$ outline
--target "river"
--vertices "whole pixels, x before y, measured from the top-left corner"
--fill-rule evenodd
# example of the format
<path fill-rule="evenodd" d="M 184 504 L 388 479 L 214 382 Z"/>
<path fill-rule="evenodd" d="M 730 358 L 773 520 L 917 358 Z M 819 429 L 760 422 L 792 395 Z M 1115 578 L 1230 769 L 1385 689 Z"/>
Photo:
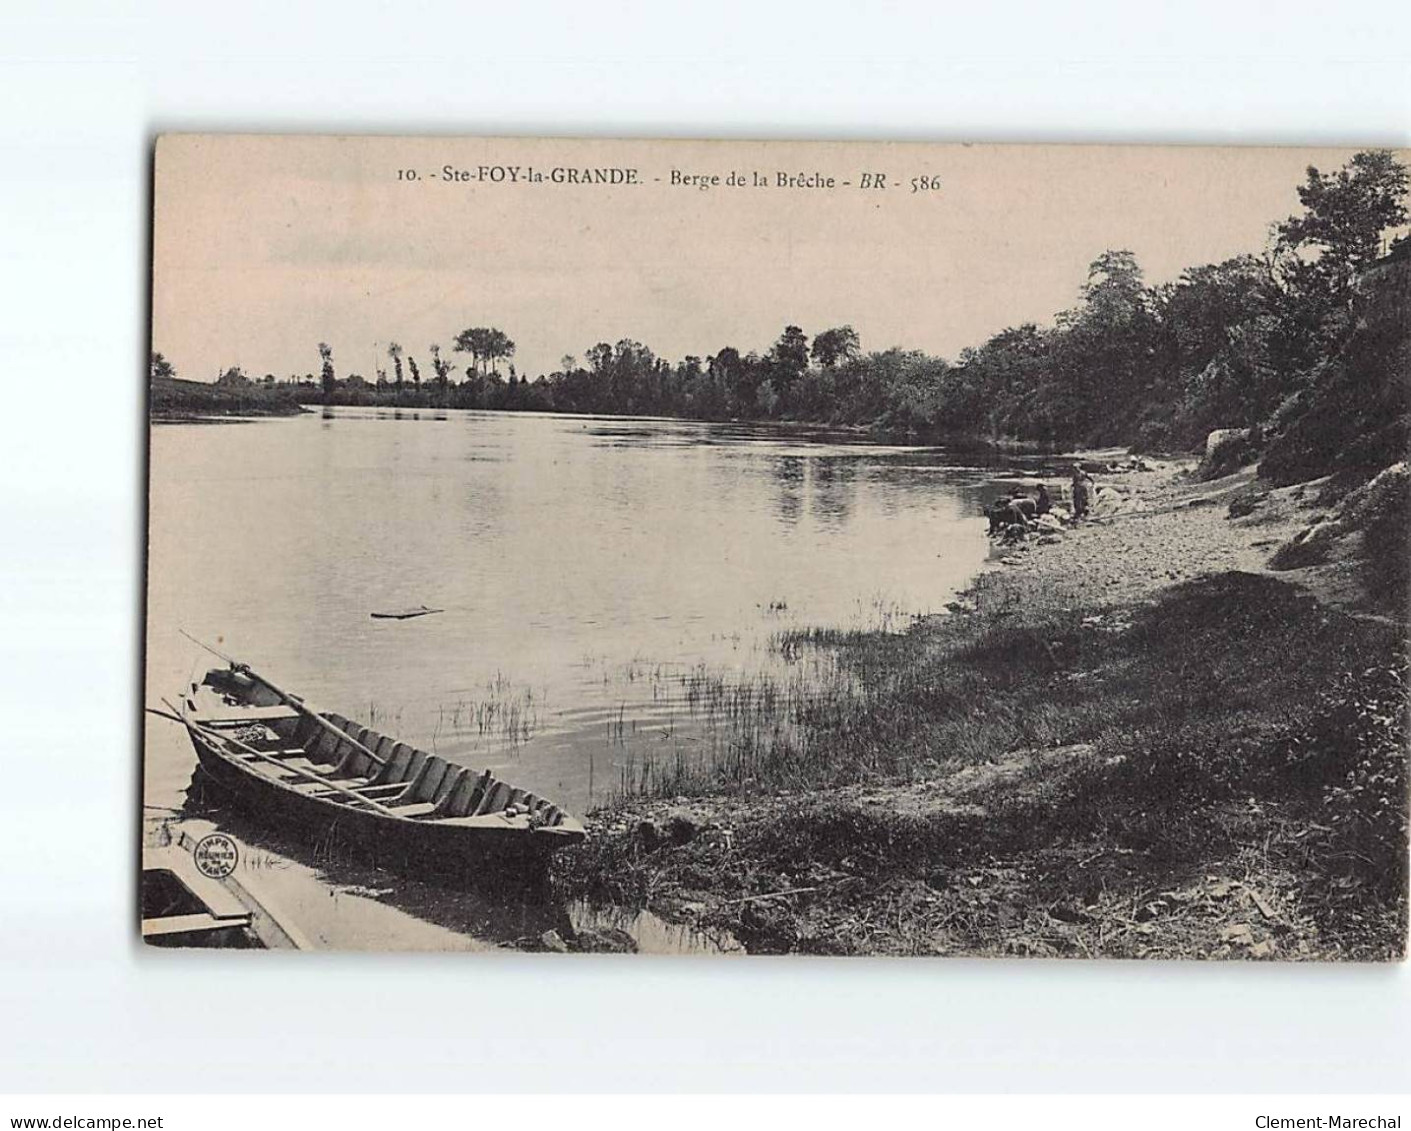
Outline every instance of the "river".
<path fill-rule="evenodd" d="M 162 424 L 151 427 L 146 698 L 153 706 L 215 662 L 177 631 L 211 642 L 312 701 L 478 768 L 488 767 L 579 812 L 603 801 L 653 760 L 698 756 L 710 740 L 699 709 L 700 688 L 765 677 L 808 681 L 797 655 L 779 645 L 792 630 L 831 626 L 903 630 L 913 617 L 936 611 L 976 575 L 990 551 L 978 505 L 997 492 L 1000 473 L 934 448 L 878 445 L 850 434 L 792 427 L 553 415 L 343 408 L 292 417 L 225 424 Z M 331 945 L 356 945 L 361 933 L 389 946 L 438 946 L 486 935 L 469 914 L 435 926 L 434 899 L 403 894 L 395 921 L 372 928 L 364 911 L 314 933 Z M 181 810 L 196 760 L 181 728 L 151 717 L 146 728 L 145 801 L 151 813 Z M 357 905 L 387 894 L 324 866 L 321 878 Z M 371 612 L 424 605 L 444 611 L 408 620 L 373 619 Z M 313 862 L 286 858 L 290 875 L 320 872 Z M 290 901 L 307 902 L 295 877 Z"/>

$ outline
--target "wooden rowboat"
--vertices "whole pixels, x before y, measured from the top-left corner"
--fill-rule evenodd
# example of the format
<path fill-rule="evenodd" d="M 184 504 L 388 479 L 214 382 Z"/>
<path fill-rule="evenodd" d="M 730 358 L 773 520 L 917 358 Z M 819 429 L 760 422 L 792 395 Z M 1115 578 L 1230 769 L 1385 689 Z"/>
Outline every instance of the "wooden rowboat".
<path fill-rule="evenodd" d="M 585 838 L 582 824 L 551 801 L 498 779 L 490 770 L 479 772 L 396 740 L 337 714 L 321 714 L 240 662 L 231 661 L 229 668 L 214 668 L 181 699 L 180 713 L 203 769 L 218 784 L 233 792 L 259 820 L 323 839 L 332 830 L 339 841 L 363 850 L 377 862 L 414 871 L 448 872 L 462 879 L 498 883 L 542 874 L 552 851 Z"/>

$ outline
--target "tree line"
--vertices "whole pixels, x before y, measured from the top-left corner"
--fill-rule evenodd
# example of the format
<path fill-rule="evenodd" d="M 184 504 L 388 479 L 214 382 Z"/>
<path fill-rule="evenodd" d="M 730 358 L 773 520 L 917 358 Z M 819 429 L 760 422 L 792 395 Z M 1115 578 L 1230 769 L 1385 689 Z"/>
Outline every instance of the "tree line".
<path fill-rule="evenodd" d="M 1126 444 L 1152 449 L 1190 448 L 1215 428 L 1286 428 L 1350 346 L 1359 324 L 1360 281 L 1374 264 L 1411 255 L 1406 236 L 1387 249 L 1386 235 L 1406 222 L 1407 171 L 1389 151 L 1370 150 L 1329 174 L 1310 166 L 1298 191 L 1302 210 L 1274 225 L 1264 248 L 1222 262 L 1188 267 L 1175 282 L 1149 286 L 1131 250 L 1107 249 L 1091 263 L 1076 303 L 1044 327 L 1031 322 L 1007 328 L 950 360 L 901 347 L 867 353 L 851 325 L 825 328 L 811 337 L 792 323 L 762 352 L 726 345 L 713 354 L 670 361 L 635 339 L 599 342 L 532 381 L 514 370 L 515 342 L 497 327 L 473 327 L 455 335 L 450 353 L 467 359 L 463 367 L 436 343 L 428 347 L 429 374 L 396 342 L 385 349 L 391 372 L 379 365 L 371 381 L 358 373 L 337 376 L 330 346 L 319 343 L 320 375 L 292 379 L 308 403 L 367 404 L 813 422 L 868 426 L 889 434 L 936 440 L 957 436 L 1028 441 L 1051 445 Z M 1358 359 L 1360 369 L 1405 370 L 1405 326 Z M 1405 419 L 1404 387 L 1371 380 L 1363 391 L 1379 414 Z"/>

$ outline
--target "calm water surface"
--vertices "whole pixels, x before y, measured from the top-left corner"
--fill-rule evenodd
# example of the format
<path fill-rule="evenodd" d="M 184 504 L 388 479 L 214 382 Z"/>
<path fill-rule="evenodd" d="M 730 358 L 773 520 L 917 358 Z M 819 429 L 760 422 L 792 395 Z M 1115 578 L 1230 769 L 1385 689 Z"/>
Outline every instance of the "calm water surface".
<path fill-rule="evenodd" d="M 215 662 L 180 636 L 177 628 L 214 643 L 323 708 L 344 713 L 476 767 L 489 767 L 580 812 L 611 794 L 626 767 L 691 748 L 702 739 L 687 691 L 693 678 L 748 679 L 760 673 L 804 678 L 774 644 L 785 630 L 810 626 L 904 628 L 912 617 L 937 610 L 975 575 L 990 551 L 977 504 L 996 490 L 995 472 L 966 466 L 941 450 L 882 446 L 833 435 L 779 428 L 656 420 L 341 408 L 320 414 L 226 425 L 160 425 L 152 428 L 147 677 L 149 704 L 171 695 Z M 154 718 L 147 727 L 147 804 L 179 809 L 196 760 L 181 729 Z M 370 612 L 425 604 L 445 612 L 406 621 L 372 619 Z"/>

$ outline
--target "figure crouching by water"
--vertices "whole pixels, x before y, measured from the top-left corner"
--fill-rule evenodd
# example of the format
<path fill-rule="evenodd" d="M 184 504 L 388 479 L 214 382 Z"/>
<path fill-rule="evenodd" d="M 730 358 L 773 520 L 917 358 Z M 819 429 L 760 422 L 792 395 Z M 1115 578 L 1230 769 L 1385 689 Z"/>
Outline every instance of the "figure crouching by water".
<path fill-rule="evenodd" d="M 1009 534 L 1017 528 L 1020 533 L 1027 531 L 1032 520 L 1036 514 L 1035 501 L 1022 495 L 999 498 L 984 511 L 989 520 L 989 532 L 992 536 Z"/>
<path fill-rule="evenodd" d="M 1051 497 L 1048 492 L 1046 485 L 1041 483 L 1037 489 L 1037 497 L 1035 501 L 1035 515 L 1040 516 L 1047 514 L 1053 509 L 1053 505 Z"/>

